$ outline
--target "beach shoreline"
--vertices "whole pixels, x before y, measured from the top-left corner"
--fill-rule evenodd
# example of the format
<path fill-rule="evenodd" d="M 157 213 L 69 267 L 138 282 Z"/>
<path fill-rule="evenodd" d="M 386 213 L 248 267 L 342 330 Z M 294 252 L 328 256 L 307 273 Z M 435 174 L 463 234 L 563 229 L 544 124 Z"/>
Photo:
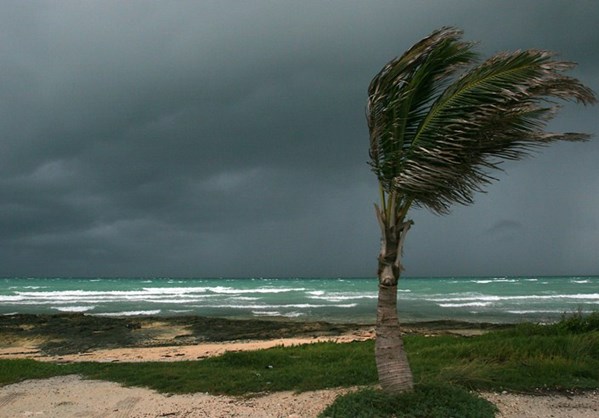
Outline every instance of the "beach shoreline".
<path fill-rule="evenodd" d="M 219 318 L 179 317 L 97 318 L 81 314 L 59 314 L 55 315 L 19 315 L 0 318 L 0 359 L 18 359 L 23 358 L 60 363 L 84 361 L 98 362 L 193 361 L 234 351 L 254 350 L 327 341 L 341 343 L 374 339 L 375 333 L 373 324 L 337 324 L 322 322 L 243 320 L 232 320 Z M 36 380 L 30 380 L 0 387 L 0 418 L 40 415 L 54 417 L 94 416 L 139 418 L 164 416 L 173 417 L 278 417 L 292 418 L 315 417 L 338 396 L 356 388 L 339 388 L 300 393 L 277 392 L 248 397 L 217 396 L 201 393 L 182 395 L 162 394 L 146 388 L 125 387 L 113 382 L 87 380 L 75 374 Z M 482 397 L 498 405 L 498 418 L 512 418 L 530 416 L 553 416 L 577 418 L 592 418 L 599 412 L 599 394 L 594 391 L 575 395 L 559 394 L 540 396 L 505 393 L 481 393 Z M 403 332 L 430 336 L 452 334 L 472 336 L 509 325 L 467 323 L 450 321 L 403 324 Z"/>
<path fill-rule="evenodd" d="M 0 316 L 0 359 L 29 358 L 44 361 L 66 362 L 71 361 L 160 361 L 195 360 L 221 354 L 227 351 L 255 350 L 279 346 L 286 346 L 328 341 L 333 342 L 364 341 L 375 337 L 374 324 L 346 324 L 284 320 L 243 319 L 231 319 L 190 316 L 160 317 L 99 317 L 82 314 L 31 315 L 31 314 Z M 454 334 L 468 336 L 475 335 L 510 325 L 468 323 L 453 321 L 434 321 L 418 323 L 403 324 L 403 333 L 415 333 L 427 335 Z"/>

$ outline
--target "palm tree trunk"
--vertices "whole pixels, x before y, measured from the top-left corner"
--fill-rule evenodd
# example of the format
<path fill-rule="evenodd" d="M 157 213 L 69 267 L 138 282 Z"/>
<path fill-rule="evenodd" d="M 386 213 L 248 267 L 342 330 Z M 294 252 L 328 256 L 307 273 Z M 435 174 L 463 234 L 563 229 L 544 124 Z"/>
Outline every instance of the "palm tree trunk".
<path fill-rule="evenodd" d="M 376 330 L 375 355 L 379 381 L 383 390 L 392 393 L 399 393 L 413 389 L 413 379 L 411 369 L 403 346 L 403 342 L 400 333 L 400 326 L 397 313 L 397 285 L 385 285 L 381 283 L 379 287 Z"/>
<path fill-rule="evenodd" d="M 379 286 L 377 310 L 375 356 L 379 381 L 383 390 L 390 393 L 400 393 L 413 389 L 413 379 L 411 369 L 404 348 L 401 336 L 397 308 L 397 285 L 401 270 L 401 257 L 406 234 L 412 224 L 412 220 L 398 224 L 392 221 L 390 226 L 382 213 L 377 207 L 377 216 L 381 227 L 382 241 L 378 272 Z"/>

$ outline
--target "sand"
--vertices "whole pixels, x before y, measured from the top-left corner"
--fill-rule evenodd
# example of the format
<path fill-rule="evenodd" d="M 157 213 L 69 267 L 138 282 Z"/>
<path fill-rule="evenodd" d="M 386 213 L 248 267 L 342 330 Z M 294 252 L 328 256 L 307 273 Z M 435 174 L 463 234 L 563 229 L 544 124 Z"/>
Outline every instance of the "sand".
<path fill-rule="evenodd" d="M 166 395 L 144 388 L 123 387 L 115 383 L 99 381 L 85 380 L 78 376 L 72 375 L 40 380 L 30 380 L 0 388 L 0 418 L 31 417 L 71 418 L 80 417 L 103 418 L 163 418 L 226 417 L 271 418 L 314 418 L 339 395 L 352 389 L 325 390 L 301 393 L 279 392 L 263 396 L 247 398 L 209 395 L 200 393 L 191 395 Z M 542 418 L 546 417 L 565 418 L 595 418 L 599 416 L 599 392 L 573 396 L 558 395 L 544 396 L 529 396 L 513 394 L 482 393 L 484 397 L 497 405 L 500 411 L 497 418 Z"/>
<path fill-rule="evenodd" d="M 35 344 L 8 347 L 0 348 L 0 359 L 19 359 L 28 358 L 40 361 L 61 362 L 79 362 L 83 361 L 104 362 L 130 362 L 199 360 L 209 357 L 223 354 L 227 352 L 249 351 L 270 348 L 278 346 L 290 346 L 321 342 L 336 342 L 341 343 L 355 341 L 362 341 L 374 338 L 374 333 L 367 331 L 330 337 L 296 338 L 282 338 L 266 340 L 259 340 L 237 341 L 188 345 L 103 349 L 83 352 L 74 354 L 52 355 L 45 353 Z"/>
<path fill-rule="evenodd" d="M 242 397 L 215 396 L 201 393 L 189 395 L 164 395 L 149 389 L 123 386 L 110 382 L 86 380 L 79 376 L 72 375 L 39 380 L 30 380 L 15 384 L 0 387 L 0 418 L 31 417 L 52 417 L 61 418 L 80 417 L 109 418 L 144 417 L 161 418 L 198 417 L 250 417 L 254 418 L 267 417 L 303 418 L 315 417 L 339 395 L 352 389 L 336 389 L 302 393 L 278 392 L 262 396 Z M 345 342 L 374 338 L 372 328 L 365 327 L 336 335 L 320 335 L 220 342 L 204 342 L 186 345 L 121 347 L 112 349 L 102 348 L 87 350 L 77 353 L 59 353 L 43 350 L 44 345 L 51 336 L 45 339 L 36 334 L 22 333 L 19 337 L 4 338 L 0 348 L 0 359 L 30 358 L 42 361 L 61 362 L 89 361 L 106 362 L 163 361 L 197 360 L 233 351 L 253 350 L 326 341 Z M 486 393 L 480 394 L 499 407 L 499 418 L 551 417 L 558 418 L 599 418 L 599 391 L 569 396 L 563 395 L 533 396 L 504 393 Z M 152 341 L 165 342 L 154 335 Z M 468 330 L 459 329 L 454 332 L 462 334 Z M 474 329 L 475 335 L 481 331 Z"/>
<path fill-rule="evenodd" d="M 595 418 L 599 417 L 599 392 L 595 391 L 584 394 L 580 394 L 573 396 L 561 395 L 534 396 L 517 394 L 501 393 L 486 393 L 480 394 L 485 398 L 496 405 L 500 411 L 496 418 Z"/>
<path fill-rule="evenodd" d="M 128 388 L 109 382 L 84 380 L 77 376 L 64 376 L 41 380 L 31 380 L 0 388 L 0 418 L 28 417 L 61 418 L 82 417 L 99 418 L 200 417 L 220 418 L 225 417 L 250 417 L 254 418 L 281 417 L 314 417 L 340 394 L 348 390 L 327 390 L 295 394 L 291 392 L 279 392 L 261 397 L 239 398 L 201 394 L 167 396 L 144 388 Z"/>

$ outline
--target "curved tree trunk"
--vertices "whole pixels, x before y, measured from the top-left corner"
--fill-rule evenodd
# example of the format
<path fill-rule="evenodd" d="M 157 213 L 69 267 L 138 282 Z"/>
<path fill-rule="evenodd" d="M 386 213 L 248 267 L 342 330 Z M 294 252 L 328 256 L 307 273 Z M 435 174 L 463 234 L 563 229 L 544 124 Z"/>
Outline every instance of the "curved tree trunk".
<path fill-rule="evenodd" d="M 413 378 L 400 333 L 400 327 L 397 310 L 397 286 L 401 269 L 401 257 L 406 234 L 412 225 L 412 221 L 396 223 L 394 212 L 391 220 L 386 219 L 384 213 L 377 208 L 377 214 L 382 234 L 381 250 L 378 260 L 378 273 L 379 285 L 376 330 L 375 355 L 379 381 L 383 390 L 392 393 L 398 393 L 411 390 L 413 386 Z"/>
<path fill-rule="evenodd" d="M 383 284 L 379 284 L 379 291 L 377 313 L 376 335 L 375 348 L 375 355 L 379 381 L 383 390 L 387 392 L 398 393 L 413 389 L 413 381 L 411 369 L 403 346 L 403 342 L 400 333 L 400 326 L 397 313 L 397 285 L 387 286 Z"/>

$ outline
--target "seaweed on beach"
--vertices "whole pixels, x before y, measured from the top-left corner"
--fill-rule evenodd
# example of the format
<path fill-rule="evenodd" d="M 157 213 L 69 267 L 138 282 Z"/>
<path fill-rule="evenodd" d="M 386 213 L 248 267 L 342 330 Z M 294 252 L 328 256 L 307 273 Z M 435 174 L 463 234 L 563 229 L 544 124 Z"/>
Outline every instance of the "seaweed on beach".
<path fill-rule="evenodd" d="M 38 345 L 42 353 L 50 355 L 62 355 L 86 352 L 91 350 L 127 347 L 139 347 L 183 345 L 190 345 L 205 342 L 217 342 L 247 340 L 258 340 L 279 338 L 333 336 L 357 330 L 360 326 L 319 322 L 308 322 L 251 320 L 197 317 L 105 317 L 77 314 L 37 315 L 0 316 L 0 335 L 5 344 L 18 340 L 40 341 Z"/>
<path fill-rule="evenodd" d="M 104 348 L 129 347 L 138 345 L 144 336 L 131 332 L 141 326 L 137 321 L 133 319 L 99 317 L 95 316 L 87 316 L 80 314 L 59 314 L 55 315 L 17 315 L 0 317 L 0 332 L 7 340 L 14 339 L 41 341 L 39 348 L 43 353 L 51 355 L 59 355 L 76 353 L 88 351 L 93 349 Z"/>
<path fill-rule="evenodd" d="M 288 321 L 240 319 L 234 320 L 220 318 L 198 317 L 188 317 L 182 319 L 190 325 L 196 338 L 201 341 L 213 341 L 211 342 L 238 340 L 259 340 L 280 338 L 333 336 L 356 330 L 356 325 L 342 324 L 333 324 L 325 322 L 300 322 Z"/>
<path fill-rule="evenodd" d="M 287 320 L 239 319 L 193 316 L 157 317 L 111 317 L 87 315 L 80 313 L 45 315 L 22 314 L 9 316 L 0 316 L 0 347 L 9 346 L 11 342 L 28 341 L 44 354 L 56 356 L 86 352 L 100 349 L 189 345 L 211 342 L 262 340 L 299 337 L 303 338 L 332 337 L 350 333 L 367 334 L 372 332 L 372 325 L 344 324 L 323 322 L 307 322 Z M 503 328 L 509 325 L 489 324 L 479 324 L 451 321 L 433 321 L 405 325 L 403 331 L 408 334 L 438 335 L 443 334 L 477 335 L 493 329 Z"/>

